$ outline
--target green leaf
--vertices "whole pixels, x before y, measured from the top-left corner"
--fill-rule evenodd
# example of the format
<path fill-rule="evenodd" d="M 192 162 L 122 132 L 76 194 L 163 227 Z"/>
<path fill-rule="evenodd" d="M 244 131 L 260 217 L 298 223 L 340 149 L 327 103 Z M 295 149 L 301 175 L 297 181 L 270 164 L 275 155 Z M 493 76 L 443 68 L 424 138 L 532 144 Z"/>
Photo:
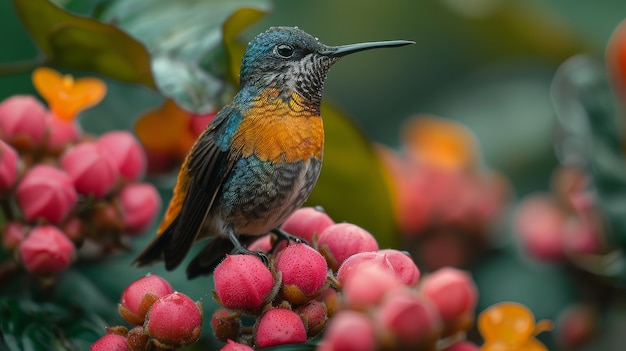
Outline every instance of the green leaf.
<path fill-rule="evenodd" d="M 152 67 L 158 88 L 167 97 L 173 98 L 182 108 L 199 113 L 209 112 L 224 104 L 225 96 L 232 96 L 232 87 L 227 84 L 226 80 L 232 70 L 219 61 L 227 62 L 224 51 L 222 25 L 226 20 L 239 30 L 250 25 L 251 21 L 260 18 L 269 8 L 269 1 L 238 0 L 234 1 L 218 0 L 186 0 L 183 6 L 170 0 L 141 0 L 129 1 L 113 0 L 101 11 L 100 18 L 105 22 L 114 21 L 133 36 L 145 44 L 152 56 Z M 238 32 L 234 33 L 230 30 L 229 35 L 234 38 Z M 254 14 L 241 16 L 241 13 Z"/>
<path fill-rule="evenodd" d="M 149 62 L 149 56 L 144 46 L 118 28 L 92 19 L 68 13 L 47 0 L 13 0 L 14 5 L 25 26 L 45 57 L 48 64 L 60 66 L 66 68 L 92 71 L 101 73 L 123 81 L 132 82 L 139 82 L 151 87 L 155 86 Z"/>
<path fill-rule="evenodd" d="M 371 232 L 377 239 L 380 247 L 397 247 L 397 229 L 394 218 L 392 203 L 391 192 L 386 182 L 382 164 L 375 153 L 371 144 L 352 122 L 336 108 L 328 104 L 322 104 L 321 114 L 324 120 L 325 138 L 324 157 L 321 175 L 316 186 L 307 203 L 312 206 L 321 205 L 336 222 L 345 221 L 354 223 Z"/>

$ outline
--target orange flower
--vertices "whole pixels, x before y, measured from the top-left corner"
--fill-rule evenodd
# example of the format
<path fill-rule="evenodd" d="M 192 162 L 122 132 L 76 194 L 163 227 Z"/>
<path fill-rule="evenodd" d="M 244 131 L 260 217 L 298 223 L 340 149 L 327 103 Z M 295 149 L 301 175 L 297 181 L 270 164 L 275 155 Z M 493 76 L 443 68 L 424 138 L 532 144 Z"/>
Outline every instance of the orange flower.
<path fill-rule="evenodd" d="M 549 351 L 545 346 L 533 336 L 545 331 L 552 329 L 552 322 L 546 320 L 542 320 L 536 323 L 533 313 L 525 306 L 521 304 L 512 302 L 504 302 L 493 305 L 481 313 L 478 318 L 478 328 L 485 341 L 484 345 L 481 347 L 481 351 L 494 351 L 498 350 L 521 351 Z"/>
<path fill-rule="evenodd" d="M 43 67 L 39 67 L 33 71 L 32 78 L 33 84 L 41 96 L 47 101 L 49 108 L 56 116 L 65 121 L 73 121 L 79 112 L 102 101 L 106 93 L 107 88 L 103 81 L 94 77 L 90 77 L 75 79 L 70 75 L 62 75 L 58 72 L 49 68 Z"/>
<path fill-rule="evenodd" d="M 465 170 L 475 168 L 479 159 L 477 142 L 473 133 L 464 125 L 454 121 L 432 116 L 417 116 L 406 123 L 403 129 L 402 140 L 408 156 L 415 159 L 422 164 L 453 170 Z"/>

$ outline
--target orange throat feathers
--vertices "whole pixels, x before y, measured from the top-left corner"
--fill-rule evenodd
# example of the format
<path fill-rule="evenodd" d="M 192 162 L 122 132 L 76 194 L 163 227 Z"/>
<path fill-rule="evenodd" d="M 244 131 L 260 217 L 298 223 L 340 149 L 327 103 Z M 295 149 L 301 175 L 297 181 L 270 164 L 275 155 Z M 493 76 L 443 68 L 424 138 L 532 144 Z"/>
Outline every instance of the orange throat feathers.
<path fill-rule="evenodd" d="M 287 102 L 280 98 L 278 89 L 268 89 L 253 100 L 252 106 L 245 112 L 238 130 L 232 137 L 232 149 L 240 150 L 243 157 L 254 155 L 262 161 L 281 162 L 295 162 L 312 158 L 322 159 L 324 136 L 322 120 L 317 109 L 307 104 L 306 100 L 300 95 L 294 92 Z"/>

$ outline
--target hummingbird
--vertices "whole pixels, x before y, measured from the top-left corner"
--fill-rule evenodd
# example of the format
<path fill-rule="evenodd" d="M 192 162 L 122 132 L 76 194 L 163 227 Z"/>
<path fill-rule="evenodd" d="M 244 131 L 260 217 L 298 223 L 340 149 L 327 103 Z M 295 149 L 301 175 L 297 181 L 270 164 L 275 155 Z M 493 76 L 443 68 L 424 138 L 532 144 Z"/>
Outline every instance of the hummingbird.
<path fill-rule="evenodd" d="M 184 259 L 195 241 L 211 236 L 210 242 L 189 262 L 186 273 L 189 279 L 204 274 L 210 274 L 227 254 L 255 254 L 268 263 L 264 254 L 247 250 L 246 245 L 260 236 L 273 233 L 279 237 L 290 239 L 279 227 L 294 211 L 302 206 L 314 188 L 321 170 L 324 145 L 324 132 L 320 109 L 323 86 L 330 67 L 344 56 L 369 49 L 397 47 L 415 43 L 404 40 L 369 42 L 337 46 L 326 46 L 316 38 L 296 27 L 272 27 L 254 38 L 248 45 L 243 57 L 240 70 L 240 89 L 231 102 L 224 106 L 194 143 L 181 166 L 169 205 L 155 238 L 134 261 L 139 267 L 163 259 L 167 270 L 175 269 Z"/>

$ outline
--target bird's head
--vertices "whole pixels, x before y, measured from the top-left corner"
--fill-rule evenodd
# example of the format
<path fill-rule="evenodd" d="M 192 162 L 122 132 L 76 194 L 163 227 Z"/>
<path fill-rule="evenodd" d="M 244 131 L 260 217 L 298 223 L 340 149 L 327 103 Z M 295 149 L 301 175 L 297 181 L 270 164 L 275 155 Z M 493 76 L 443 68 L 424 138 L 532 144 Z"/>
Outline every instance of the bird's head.
<path fill-rule="evenodd" d="M 335 46 L 328 46 L 322 43 L 316 38 L 296 27 L 273 27 L 255 37 L 248 45 L 242 61 L 240 77 L 242 87 L 252 87 L 261 88 L 274 87 L 287 94 L 295 91 L 315 104 L 320 104 L 324 82 L 328 71 L 332 65 L 345 55 L 369 49 L 401 46 L 414 43 L 409 41 L 392 41 L 374 42 Z"/>

